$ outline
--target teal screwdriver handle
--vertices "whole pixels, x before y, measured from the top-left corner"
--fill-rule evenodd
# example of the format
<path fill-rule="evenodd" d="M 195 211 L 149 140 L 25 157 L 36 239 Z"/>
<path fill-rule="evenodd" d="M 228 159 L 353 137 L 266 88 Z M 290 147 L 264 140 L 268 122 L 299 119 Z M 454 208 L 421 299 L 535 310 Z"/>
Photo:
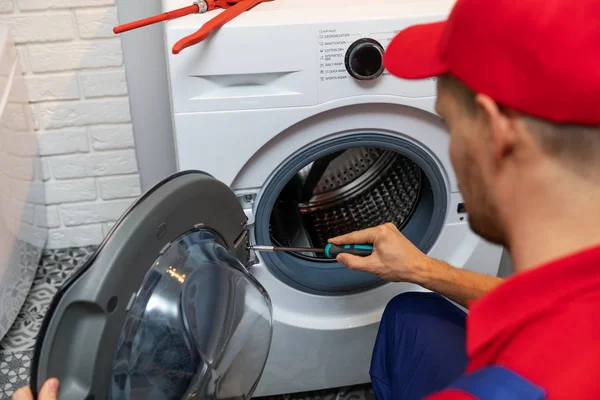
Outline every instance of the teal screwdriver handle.
<path fill-rule="evenodd" d="M 339 254 L 346 253 L 354 255 L 359 256 L 365 257 L 371 255 L 373 251 L 373 245 L 363 244 L 343 245 L 341 246 L 335 245 L 330 243 L 326 245 L 325 250 L 325 257 L 335 259 Z"/>

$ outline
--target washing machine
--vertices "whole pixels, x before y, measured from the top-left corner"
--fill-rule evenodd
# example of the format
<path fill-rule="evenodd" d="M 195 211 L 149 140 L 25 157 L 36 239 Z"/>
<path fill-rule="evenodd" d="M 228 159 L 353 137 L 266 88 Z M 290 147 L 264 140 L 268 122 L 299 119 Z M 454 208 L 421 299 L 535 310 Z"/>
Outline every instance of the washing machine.
<path fill-rule="evenodd" d="M 496 276 L 502 250 L 476 236 L 469 228 L 467 215 L 448 154 L 449 137 L 435 109 L 436 80 L 407 81 L 390 76 L 381 63 L 383 51 L 397 32 L 412 24 L 445 19 L 453 4 L 452 0 L 425 1 L 379 0 L 364 2 L 302 0 L 278 0 L 261 4 L 228 23 L 203 42 L 176 55 L 169 51 L 180 38 L 192 33 L 220 11 L 192 15 L 168 22 L 165 29 L 178 169 L 205 171 L 231 188 L 245 212 L 250 244 L 322 247 L 330 237 L 390 221 L 423 252 L 461 268 Z M 402 292 L 425 290 L 413 284 L 387 283 L 370 274 L 351 270 L 318 254 L 259 253 L 249 270 L 271 296 L 273 311 L 273 336 L 267 363 L 255 395 L 261 396 L 367 383 L 371 353 L 381 315 L 388 301 Z M 186 0 L 164 0 L 165 11 L 188 5 Z"/>

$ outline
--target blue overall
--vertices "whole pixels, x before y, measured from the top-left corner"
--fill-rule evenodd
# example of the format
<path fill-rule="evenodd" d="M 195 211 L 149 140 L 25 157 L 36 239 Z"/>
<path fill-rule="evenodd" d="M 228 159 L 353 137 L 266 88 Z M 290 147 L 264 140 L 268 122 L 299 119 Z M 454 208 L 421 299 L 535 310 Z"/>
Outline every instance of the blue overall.
<path fill-rule="evenodd" d="M 448 388 L 455 388 L 466 392 L 481 400 L 545 400 L 544 391 L 517 374 L 505 368 L 492 366 L 479 370 L 467 375 L 463 375 L 468 362 L 466 351 L 466 314 L 460 309 L 438 294 L 412 292 L 402 294 L 391 300 L 384 312 L 374 348 L 370 372 L 372 383 L 377 400 L 420 400 L 433 393 Z"/>

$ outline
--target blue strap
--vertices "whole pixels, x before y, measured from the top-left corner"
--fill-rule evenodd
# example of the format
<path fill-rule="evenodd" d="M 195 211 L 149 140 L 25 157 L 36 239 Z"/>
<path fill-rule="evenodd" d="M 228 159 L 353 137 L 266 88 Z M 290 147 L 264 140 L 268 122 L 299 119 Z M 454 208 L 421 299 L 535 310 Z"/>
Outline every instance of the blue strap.
<path fill-rule="evenodd" d="M 461 377 L 446 389 L 458 389 L 470 394 L 480 400 L 546 400 L 545 390 L 534 384 L 518 374 L 506 368 L 498 366 L 488 366 Z"/>

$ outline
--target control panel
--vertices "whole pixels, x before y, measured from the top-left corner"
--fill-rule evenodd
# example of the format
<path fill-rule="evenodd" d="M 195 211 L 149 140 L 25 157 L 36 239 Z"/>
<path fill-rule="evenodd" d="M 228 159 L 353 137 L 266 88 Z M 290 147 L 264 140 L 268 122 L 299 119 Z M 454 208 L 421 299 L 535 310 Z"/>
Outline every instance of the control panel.
<path fill-rule="evenodd" d="M 377 95 L 391 95 L 409 97 L 426 97 L 435 95 L 435 78 L 415 81 L 399 79 L 390 75 L 384 65 L 384 56 L 385 50 L 393 38 L 410 22 L 387 21 L 355 23 L 341 23 L 325 27 L 319 25 L 317 32 L 318 102 L 324 102 L 338 98 L 372 94 Z"/>
<path fill-rule="evenodd" d="M 337 29 L 319 29 L 319 75 L 322 82 L 350 79 L 354 79 L 362 81 L 375 80 L 385 73 L 383 61 L 384 49 L 392 39 L 396 32 L 373 32 L 366 34 L 344 32 Z"/>

